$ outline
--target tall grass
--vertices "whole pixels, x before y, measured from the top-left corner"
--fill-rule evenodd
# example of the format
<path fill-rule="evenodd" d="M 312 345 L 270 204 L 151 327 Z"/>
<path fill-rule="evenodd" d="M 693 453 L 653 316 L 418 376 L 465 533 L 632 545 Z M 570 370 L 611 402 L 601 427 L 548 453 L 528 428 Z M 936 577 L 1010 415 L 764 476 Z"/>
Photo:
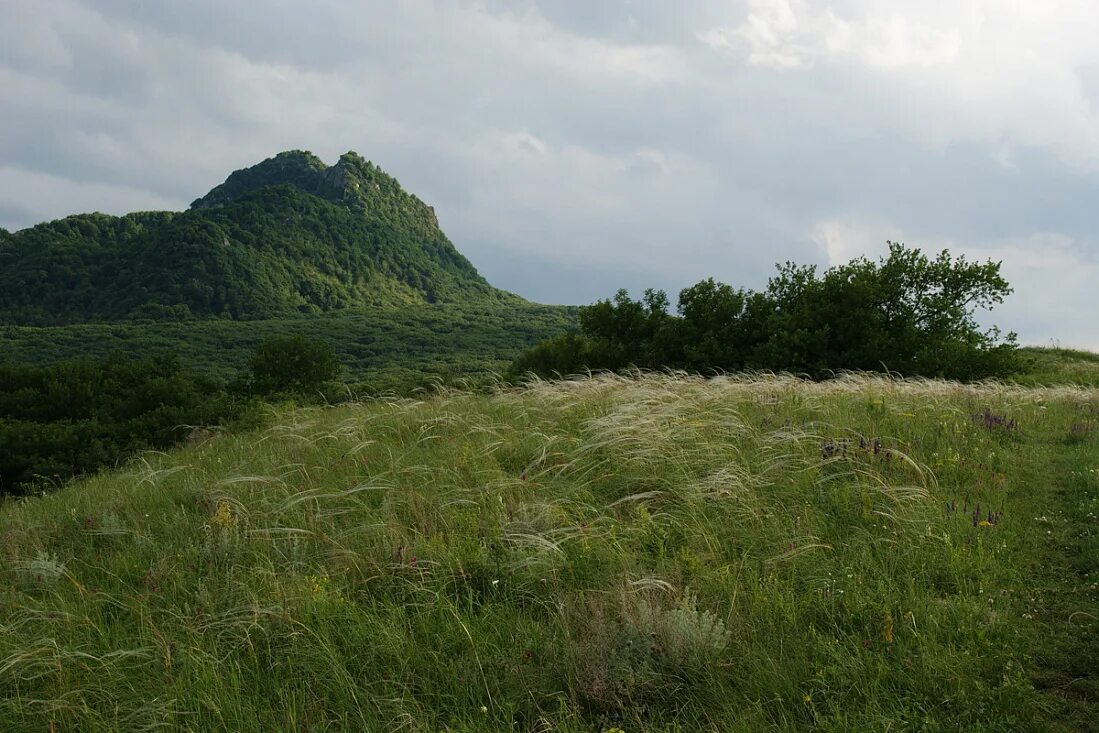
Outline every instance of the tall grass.
<path fill-rule="evenodd" d="M 1079 673 L 1095 644 L 1099 451 L 1099 390 L 917 381 L 850 375 L 820 384 L 771 375 L 698 378 L 682 374 L 637 374 L 542 382 L 480 394 L 457 391 L 337 407 L 281 411 L 264 432 L 222 436 L 76 483 L 55 494 L 0 507 L 0 730 L 11 730 L 319 730 L 979 730 L 1080 729 L 1097 709 L 1094 672 Z"/>

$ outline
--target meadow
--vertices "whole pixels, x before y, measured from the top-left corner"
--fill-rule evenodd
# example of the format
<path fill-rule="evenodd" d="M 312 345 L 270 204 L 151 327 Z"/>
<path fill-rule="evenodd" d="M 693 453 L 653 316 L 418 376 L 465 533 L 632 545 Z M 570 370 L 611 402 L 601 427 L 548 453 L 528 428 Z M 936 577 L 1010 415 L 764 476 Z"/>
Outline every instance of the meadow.
<path fill-rule="evenodd" d="M 1034 385 L 1071 384 L 1099 387 L 1099 353 L 1063 348 L 1049 348 L 1026 347 L 1018 349 L 1025 366 L 1024 372 L 1012 376 L 1012 381 L 1022 384 Z"/>
<path fill-rule="evenodd" d="M 217 434 L 166 454 L 145 454 L 124 468 L 71 483 L 56 493 L 0 504 L 0 729 L 7 731 L 223 730 L 592 731 L 1099 731 L 1099 390 L 1086 386 L 1037 387 L 848 375 L 820 383 L 772 375 L 734 375 L 705 380 L 679 373 L 633 373 L 397 398 L 328 407 L 272 407 L 262 430 Z"/>

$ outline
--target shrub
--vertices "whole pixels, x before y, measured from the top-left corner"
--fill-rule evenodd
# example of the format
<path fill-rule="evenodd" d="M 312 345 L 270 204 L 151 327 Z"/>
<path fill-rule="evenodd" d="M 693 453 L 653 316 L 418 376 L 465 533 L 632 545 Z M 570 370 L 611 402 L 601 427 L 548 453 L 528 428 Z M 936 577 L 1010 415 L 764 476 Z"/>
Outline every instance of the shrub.
<path fill-rule="evenodd" d="M 802 373 L 821 378 L 839 370 L 890 371 L 907 375 L 973 380 L 1008 375 L 1021 369 L 1013 332 L 1004 337 L 996 327 L 982 332 L 974 317 L 975 309 L 998 305 L 1012 289 L 999 273 L 1000 263 L 973 263 L 944 251 L 934 258 L 892 242 L 889 254 L 877 263 L 861 258 L 818 274 L 815 267 L 785 263 L 763 292 L 740 291 L 710 278 L 680 292 L 676 316 L 667 313 L 668 299 L 662 291 L 647 290 L 640 301 L 632 301 L 625 291 L 580 310 L 581 333 L 544 342 L 520 357 L 513 372 L 533 371 L 545 376 L 589 369 L 618 369 L 632 365 L 650 369 L 675 368 L 701 372 L 751 369 Z"/>
<path fill-rule="evenodd" d="M 219 424 L 239 419 L 246 411 L 246 403 L 220 386 L 183 368 L 173 354 L 163 354 L 144 359 L 133 359 L 115 354 L 100 360 L 84 359 L 43 366 L 0 364 L 0 493 L 19 493 L 35 482 L 58 482 L 120 462 L 138 451 L 165 448 L 186 439 L 196 426 Z"/>
<path fill-rule="evenodd" d="M 273 337 L 259 344 L 249 362 L 249 382 L 252 393 L 263 395 L 286 393 L 304 394 L 320 390 L 339 375 L 341 366 L 334 348 L 327 342 L 298 335 L 283 337 Z"/>

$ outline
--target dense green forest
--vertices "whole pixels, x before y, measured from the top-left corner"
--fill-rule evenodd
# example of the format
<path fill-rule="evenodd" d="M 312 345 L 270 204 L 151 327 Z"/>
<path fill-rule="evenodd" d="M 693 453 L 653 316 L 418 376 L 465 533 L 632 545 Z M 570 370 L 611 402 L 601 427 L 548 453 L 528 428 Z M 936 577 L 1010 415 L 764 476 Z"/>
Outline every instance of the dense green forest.
<path fill-rule="evenodd" d="M 227 392 L 224 386 L 182 367 L 170 354 L 161 354 L 135 360 L 118 354 L 102 359 L 83 358 L 46 367 L 0 363 L 0 494 L 15 493 L 31 485 L 55 484 L 79 474 L 122 463 L 137 451 L 167 448 L 190 436 L 197 426 L 212 426 L 241 418 L 250 402 L 248 394 Z"/>
<path fill-rule="evenodd" d="M 21 491 L 118 464 L 138 451 L 166 447 L 188 437 L 192 426 L 239 422 L 255 399 L 267 399 L 273 394 L 295 393 L 297 401 L 342 400 L 387 392 L 406 394 L 435 380 L 488 379 L 493 372 L 504 372 L 519 351 L 568 328 L 575 315 L 574 309 L 524 304 L 486 307 L 464 304 L 433 304 L 366 311 L 347 311 L 260 321 L 212 319 L 154 323 L 103 323 L 41 328 L 22 326 L 0 327 L 0 494 Z M 305 379 L 317 365 L 317 355 L 326 355 L 322 381 L 339 381 L 324 387 Z M 312 344 L 293 352 L 284 347 L 286 342 Z"/>
<path fill-rule="evenodd" d="M 117 352 L 100 359 L 86 357 L 50 365 L 0 363 L 0 495 L 38 488 L 123 462 L 138 451 L 167 448 L 181 441 L 209 438 L 211 426 L 232 425 L 237 428 L 258 423 L 262 401 L 302 400 L 313 403 L 355 396 L 338 380 L 344 371 L 334 348 L 328 342 L 300 335 L 269 337 L 260 343 L 228 384 L 182 366 L 175 354 L 167 351 L 136 359 Z"/>
<path fill-rule="evenodd" d="M 506 305 L 454 303 L 344 311 L 252 321 L 209 319 L 168 322 L 94 323 L 54 327 L 0 326 L 0 360 L 26 364 L 51 364 L 84 356 L 103 357 L 115 351 L 135 357 L 166 350 L 175 351 L 184 365 L 221 382 L 231 380 L 262 340 L 277 335 L 304 335 L 331 343 L 345 368 L 344 379 L 364 390 L 402 390 L 435 375 L 480 377 L 492 372 L 503 372 L 521 351 L 574 326 L 577 309 L 520 302 Z"/>
<path fill-rule="evenodd" d="M 432 208 L 402 189 L 396 180 L 353 152 L 329 168 L 310 153 L 292 150 L 232 175 L 185 212 L 141 212 L 120 217 L 85 213 L 0 236 L 0 323 L 42 326 L 129 319 L 181 320 L 213 316 L 241 319 L 259 319 L 339 310 L 441 302 L 519 305 L 522 299 L 491 287 L 442 234 Z"/>
<path fill-rule="evenodd" d="M 636 302 L 622 289 L 614 298 L 580 309 L 580 331 L 559 335 L 524 353 L 511 368 L 514 376 L 529 372 L 547 376 L 597 369 L 617 370 L 631 365 L 651 369 L 675 368 L 702 373 L 744 370 L 783 371 L 823 378 L 842 370 L 885 371 L 912 377 L 941 377 L 965 380 L 1010 376 L 1022 369 L 1014 333 L 1002 337 L 999 329 L 980 330 L 974 311 L 999 304 L 1012 291 L 995 262 L 973 263 L 944 251 L 934 258 L 892 242 L 888 256 L 875 263 L 862 257 L 819 274 L 815 267 L 785 263 L 761 293 L 739 289 L 708 279 L 680 292 L 675 316 L 670 313 L 666 293 L 650 289 Z"/>

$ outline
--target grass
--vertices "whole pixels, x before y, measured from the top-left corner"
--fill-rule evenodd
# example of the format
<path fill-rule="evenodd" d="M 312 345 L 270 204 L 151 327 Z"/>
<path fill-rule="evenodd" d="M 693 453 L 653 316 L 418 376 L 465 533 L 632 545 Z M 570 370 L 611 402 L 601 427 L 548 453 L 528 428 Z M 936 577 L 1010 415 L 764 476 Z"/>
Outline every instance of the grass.
<path fill-rule="evenodd" d="M 1020 383 L 1035 385 L 1061 384 L 1070 383 L 1099 387 L 1099 353 L 1071 349 L 1026 347 L 1019 350 L 1026 365 L 1025 371 L 1014 380 Z"/>
<path fill-rule="evenodd" d="M 221 730 L 828 731 L 881 730 L 957 731 L 1098 730 L 1099 710 L 1099 391 L 1089 388 L 906 381 L 856 375 L 816 384 L 783 377 L 591 377 L 486 393 L 445 392 L 425 398 L 272 412 L 267 430 L 212 439 L 69 485 L 57 493 L 0 506 L 0 729 L 6 731 Z"/>

